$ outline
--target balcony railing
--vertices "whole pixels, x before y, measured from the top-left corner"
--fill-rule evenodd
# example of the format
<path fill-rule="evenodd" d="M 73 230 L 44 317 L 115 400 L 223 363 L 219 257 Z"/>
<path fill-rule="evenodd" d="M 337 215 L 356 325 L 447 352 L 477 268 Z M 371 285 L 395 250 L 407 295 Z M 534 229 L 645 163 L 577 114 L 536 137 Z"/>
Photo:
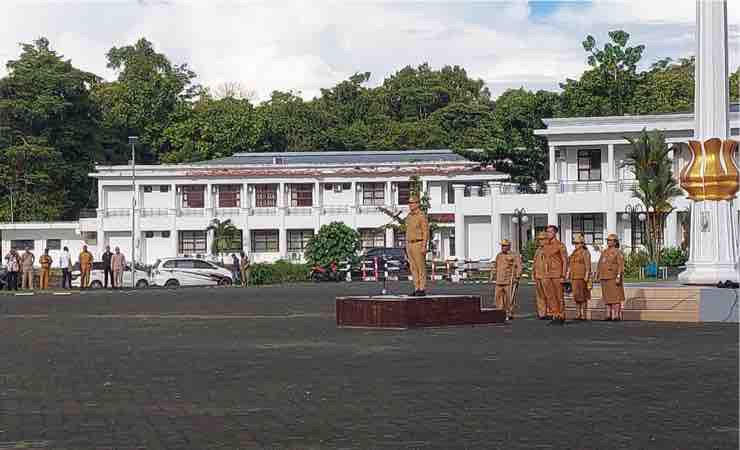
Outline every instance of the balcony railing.
<path fill-rule="evenodd" d="M 487 186 L 477 186 L 474 185 L 470 186 L 466 186 L 464 190 L 464 197 L 486 197 L 490 196 L 490 188 Z"/>
<path fill-rule="evenodd" d="M 313 207 L 308 206 L 310 207 L 291 207 L 287 208 L 286 213 L 287 215 L 298 216 L 307 216 L 312 215 L 313 211 Z"/>
<path fill-rule="evenodd" d="M 107 209 L 103 211 L 104 216 L 107 217 L 115 217 L 130 216 L 131 214 L 131 209 L 129 208 L 118 208 L 114 209 Z"/>
<path fill-rule="evenodd" d="M 379 208 L 384 205 L 380 205 L 376 206 L 364 205 L 360 205 L 357 210 L 358 214 L 371 214 L 380 213 L 380 209 Z"/>
<path fill-rule="evenodd" d="M 634 191 L 637 185 L 637 181 L 635 180 L 619 180 L 618 187 L 619 192 L 625 192 Z"/>
<path fill-rule="evenodd" d="M 147 208 L 139 210 L 139 215 L 142 217 L 146 217 L 167 216 L 175 213 L 175 211 L 171 209 L 161 208 Z"/>
<path fill-rule="evenodd" d="M 275 207 L 259 207 L 251 209 L 252 215 L 261 216 L 272 216 L 277 215 L 277 208 Z"/>
<path fill-rule="evenodd" d="M 226 208 L 222 207 L 221 208 L 217 207 L 218 208 L 213 208 L 213 214 L 215 217 L 232 216 L 238 216 L 240 213 L 240 208 L 236 207 L 230 207 Z"/>
<path fill-rule="evenodd" d="M 351 214 L 352 210 L 351 206 L 324 206 L 322 209 L 322 214 Z"/>
<path fill-rule="evenodd" d="M 602 192 L 602 182 L 586 182 L 568 181 L 560 182 L 560 193 L 583 192 Z"/>
<path fill-rule="evenodd" d="M 82 219 L 90 219 L 97 218 L 97 210 L 93 209 L 81 209 L 79 213 L 79 218 Z"/>
<path fill-rule="evenodd" d="M 195 217 L 201 216 L 205 216 L 206 214 L 206 209 L 204 208 L 183 208 L 178 210 L 178 216 Z"/>

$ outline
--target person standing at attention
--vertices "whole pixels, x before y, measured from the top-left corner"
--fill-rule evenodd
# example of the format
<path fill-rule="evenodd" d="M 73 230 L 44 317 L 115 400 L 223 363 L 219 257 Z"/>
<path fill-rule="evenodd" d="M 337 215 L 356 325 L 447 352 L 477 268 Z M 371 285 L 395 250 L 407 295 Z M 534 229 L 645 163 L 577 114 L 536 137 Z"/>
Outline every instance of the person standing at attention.
<path fill-rule="evenodd" d="M 250 284 L 251 272 L 249 256 L 244 253 L 246 252 L 242 251 L 240 253 L 241 258 L 240 263 L 241 281 L 242 287 L 246 287 Z"/>
<path fill-rule="evenodd" d="M 554 225 L 548 225 L 546 232 L 547 239 L 542 250 L 544 260 L 543 283 L 548 308 L 552 316 L 551 325 L 563 325 L 565 322 L 565 317 L 563 301 L 565 276 L 567 272 L 567 252 L 565 246 L 556 238 L 558 231 L 558 227 Z"/>
<path fill-rule="evenodd" d="M 90 282 L 90 277 L 92 268 L 93 260 L 93 256 L 88 250 L 87 246 L 83 245 L 82 251 L 79 255 L 80 273 L 81 271 L 80 280 L 80 288 L 83 289 L 87 288 Z"/>
<path fill-rule="evenodd" d="M 495 258 L 495 268 L 496 278 L 495 299 L 497 309 L 503 309 L 506 313 L 506 320 L 512 320 L 514 311 L 513 298 L 515 286 L 519 283 L 522 271 L 522 265 L 520 255 L 511 253 L 511 244 L 509 240 L 505 239 L 500 241 L 501 251 Z M 491 275 L 494 275 L 492 270 Z"/>
<path fill-rule="evenodd" d="M 571 282 L 573 297 L 577 307 L 577 315 L 576 320 L 586 320 L 586 310 L 591 297 L 590 293 L 591 275 L 591 260 L 590 253 L 585 246 L 585 239 L 582 234 L 578 234 L 575 238 L 574 243 L 577 246 L 569 258 L 569 279 Z"/>
<path fill-rule="evenodd" d="M 406 230 L 406 252 L 408 259 L 411 273 L 413 278 L 414 290 L 410 295 L 413 296 L 425 296 L 426 276 L 426 265 L 425 257 L 427 252 L 429 240 L 429 226 L 427 217 L 419 207 L 419 196 L 416 194 L 410 194 L 408 202 L 410 211 L 405 220 Z"/>
<path fill-rule="evenodd" d="M 533 262 L 532 278 L 535 284 L 536 294 L 536 307 L 538 320 L 549 320 L 551 319 L 549 310 L 547 309 L 546 296 L 545 298 L 543 279 L 544 281 L 544 257 L 542 249 L 546 240 L 546 235 L 543 231 L 537 234 L 537 248 L 534 255 Z"/>
<path fill-rule="evenodd" d="M 126 260 L 124 255 L 120 251 L 120 247 L 115 247 L 115 253 L 111 257 L 112 280 L 111 284 L 114 289 L 119 289 L 123 288 L 123 275 L 126 265 Z"/>
<path fill-rule="evenodd" d="M 40 285 L 40 289 L 49 289 L 49 279 L 51 267 L 53 261 L 49 254 L 49 250 L 47 247 L 42 255 L 39 260 L 41 268 Z"/>
<path fill-rule="evenodd" d="M 7 277 L 6 282 L 7 290 L 18 290 L 19 279 L 18 279 L 21 265 L 20 264 L 20 259 L 15 249 L 11 248 L 10 252 L 6 256 Z"/>
<path fill-rule="evenodd" d="M 110 249 L 110 246 L 106 246 L 105 251 L 102 255 L 102 259 L 104 274 L 104 288 L 108 289 L 109 275 L 110 279 L 111 288 L 116 288 L 112 268 L 111 261 L 113 254 Z"/>
<path fill-rule="evenodd" d="M 607 248 L 602 251 L 597 268 L 597 272 L 601 286 L 602 296 L 607 307 L 607 317 L 603 320 L 612 321 L 618 321 L 622 320 L 621 304 L 624 300 L 624 288 L 623 284 L 624 270 L 624 258 L 621 252 L 617 247 L 618 243 L 618 239 L 616 234 L 609 234 L 607 238 Z"/>
<path fill-rule="evenodd" d="M 68 247 L 64 246 L 62 251 L 60 255 L 59 262 L 59 267 L 62 272 L 62 281 L 61 285 L 62 289 L 67 288 L 71 288 L 71 256 Z"/>
<path fill-rule="evenodd" d="M 33 279 L 34 275 L 33 266 L 35 262 L 35 258 L 34 254 L 30 250 L 30 248 L 26 248 L 26 250 L 21 259 L 22 279 L 22 289 L 33 289 Z"/>

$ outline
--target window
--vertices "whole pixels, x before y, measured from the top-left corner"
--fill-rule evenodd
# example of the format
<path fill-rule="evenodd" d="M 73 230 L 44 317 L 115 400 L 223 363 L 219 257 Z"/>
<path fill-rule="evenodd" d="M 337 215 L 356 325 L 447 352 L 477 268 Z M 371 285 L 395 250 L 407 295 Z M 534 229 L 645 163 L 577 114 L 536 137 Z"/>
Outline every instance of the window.
<path fill-rule="evenodd" d="M 363 183 L 362 186 L 363 199 L 362 204 L 366 206 L 380 206 L 384 205 L 385 183 Z"/>
<path fill-rule="evenodd" d="M 25 250 L 27 249 L 34 250 L 35 246 L 35 241 L 33 240 L 12 240 L 11 243 L 11 248 L 13 248 L 17 250 Z"/>
<path fill-rule="evenodd" d="M 293 207 L 308 207 L 312 206 L 313 184 L 292 184 L 290 187 L 290 197 L 291 201 L 290 206 Z"/>
<path fill-rule="evenodd" d="M 46 244 L 46 248 L 50 250 L 61 250 L 61 240 L 59 239 L 47 239 Z"/>
<path fill-rule="evenodd" d="M 279 252 L 279 230 L 252 230 L 251 251 L 259 253 L 272 252 Z"/>
<path fill-rule="evenodd" d="M 351 188 L 351 183 L 342 183 L 341 185 L 343 190 L 350 190 Z"/>
<path fill-rule="evenodd" d="M 195 260 L 177 260 L 176 262 L 176 266 L 177 268 L 186 269 L 190 269 L 195 268 Z"/>
<path fill-rule="evenodd" d="M 81 237 L 85 244 L 90 245 L 97 245 L 97 232 L 95 231 L 83 231 Z"/>
<path fill-rule="evenodd" d="M 193 254 L 206 253 L 206 231 L 202 230 L 197 230 L 195 231 L 179 231 L 178 249 L 178 253 L 183 254 Z"/>
<path fill-rule="evenodd" d="M 216 268 L 211 264 L 205 261 L 197 260 L 193 260 L 194 268 L 199 269 L 205 269 L 212 270 Z"/>
<path fill-rule="evenodd" d="M 309 240 L 313 237 L 314 233 L 312 229 L 308 229 L 304 230 L 288 230 L 288 252 L 303 252 L 305 249 Z"/>
<path fill-rule="evenodd" d="M 584 235 L 585 241 L 587 245 L 598 244 L 603 244 L 603 214 L 577 214 L 572 216 L 572 236 L 571 241 L 572 243 L 576 235 L 580 233 Z"/>
<path fill-rule="evenodd" d="M 170 231 L 162 231 L 161 236 L 164 238 L 169 238 L 170 236 Z"/>
<path fill-rule="evenodd" d="M 631 240 L 636 245 L 645 245 L 646 241 L 646 221 L 640 221 L 636 214 L 632 214 L 631 221 L 631 231 L 632 235 Z"/>
<path fill-rule="evenodd" d="M 236 230 L 234 234 L 232 235 L 230 240 L 225 240 L 225 246 L 222 250 L 222 252 L 239 252 L 243 250 L 243 230 Z"/>
<path fill-rule="evenodd" d="M 164 268 L 175 268 L 176 266 L 176 262 L 178 261 L 172 260 L 168 261 L 167 261 L 161 266 Z"/>
<path fill-rule="evenodd" d="M 587 149 L 585 150 L 578 150 L 578 181 L 601 181 L 601 151 L 597 149 Z"/>
<path fill-rule="evenodd" d="M 218 206 L 221 208 L 238 208 L 240 205 L 241 185 L 220 185 L 218 188 Z"/>
<path fill-rule="evenodd" d="M 381 229 L 360 229 L 359 232 L 363 250 L 375 247 L 385 247 L 385 230 Z"/>
<path fill-rule="evenodd" d="M 404 248 L 406 245 L 406 237 L 405 233 L 398 231 L 396 231 L 394 235 L 394 247 L 397 248 Z"/>
<path fill-rule="evenodd" d="M 159 186 L 159 190 L 162 194 L 163 193 L 169 192 L 170 188 L 170 186 L 168 185 L 161 185 Z"/>
<path fill-rule="evenodd" d="M 151 193 L 152 191 L 152 186 L 150 185 L 145 185 L 147 186 L 143 186 L 143 191 L 146 193 Z"/>
<path fill-rule="evenodd" d="M 397 187 L 398 195 L 398 205 L 408 205 L 408 202 L 410 194 L 410 183 L 406 182 L 407 183 L 398 183 Z"/>
<path fill-rule="evenodd" d="M 255 185 L 255 207 L 277 207 L 277 185 L 271 184 L 267 185 Z"/>
<path fill-rule="evenodd" d="M 452 183 L 448 183 L 447 186 L 447 203 L 450 204 L 454 204 L 455 202 L 455 197 L 453 185 Z"/>
<path fill-rule="evenodd" d="M 205 186 L 201 185 L 193 185 L 189 186 L 182 186 L 182 208 L 204 208 L 205 190 Z"/>
<path fill-rule="evenodd" d="M 154 236 L 154 232 L 152 231 L 146 231 L 145 234 L 145 238 L 153 238 Z"/>
<path fill-rule="evenodd" d="M 456 256 L 455 232 L 452 228 L 450 231 L 448 241 L 449 239 L 449 256 Z"/>

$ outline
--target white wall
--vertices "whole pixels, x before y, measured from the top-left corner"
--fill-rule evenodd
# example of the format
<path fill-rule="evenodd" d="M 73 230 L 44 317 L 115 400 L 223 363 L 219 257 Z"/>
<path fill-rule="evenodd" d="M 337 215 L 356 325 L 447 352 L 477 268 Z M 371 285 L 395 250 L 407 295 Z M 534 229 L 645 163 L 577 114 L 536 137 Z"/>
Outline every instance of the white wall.
<path fill-rule="evenodd" d="M 160 192 L 160 185 L 152 185 L 152 192 L 144 192 L 142 187 L 141 196 L 141 208 L 150 209 L 167 209 L 174 208 L 177 206 L 172 203 L 172 192 Z M 116 208 L 120 206 L 109 206 L 112 208 Z"/>
<path fill-rule="evenodd" d="M 322 182 L 321 187 L 321 195 L 323 195 L 323 206 L 348 206 L 353 204 L 354 197 L 352 188 L 350 183 L 350 189 L 344 189 L 340 192 L 334 192 L 333 190 L 329 190 L 325 189 L 325 186 Z"/>
<path fill-rule="evenodd" d="M 81 236 L 76 234 L 74 229 L 57 229 L 51 228 L 40 230 L 33 229 L 19 230 L 2 230 L 2 239 L 0 242 L 2 257 L 6 255 L 10 249 L 12 240 L 34 240 L 34 246 L 33 253 L 35 254 L 38 267 L 38 260 L 46 247 L 46 241 L 49 239 L 60 239 L 61 243 L 60 250 L 50 250 L 49 253 L 53 260 L 53 267 L 57 267 L 61 250 L 66 246 L 69 250 L 73 261 L 77 261 L 77 257 L 85 243 L 81 238 Z M 96 246 L 89 246 L 89 250 L 93 252 L 96 250 Z M 2 265 L 6 264 L 3 258 Z"/>
<path fill-rule="evenodd" d="M 130 186 L 105 186 L 104 188 L 105 198 L 105 208 L 110 209 L 114 209 L 131 208 L 132 191 Z"/>
<path fill-rule="evenodd" d="M 154 232 L 154 236 L 150 238 L 142 237 L 142 241 L 143 255 L 139 258 L 143 264 L 153 264 L 157 259 L 175 256 L 175 250 L 172 246 L 170 237 L 162 237 L 162 232 Z"/>
<path fill-rule="evenodd" d="M 105 249 L 106 244 L 111 247 L 111 251 L 115 251 L 115 247 L 119 247 L 122 254 L 123 253 L 127 260 L 131 260 L 131 235 L 130 231 L 118 231 L 114 232 L 105 232 L 105 242 L 100 245 L 98 254 L 94 254 L 96 260 L 98 260 Z"/>
<path fill-rule="evenodd" d="M 467 253 L 467 259 L 491 258 L 491 217 L 490 216 L 465 216 L 465 229 Z"/>

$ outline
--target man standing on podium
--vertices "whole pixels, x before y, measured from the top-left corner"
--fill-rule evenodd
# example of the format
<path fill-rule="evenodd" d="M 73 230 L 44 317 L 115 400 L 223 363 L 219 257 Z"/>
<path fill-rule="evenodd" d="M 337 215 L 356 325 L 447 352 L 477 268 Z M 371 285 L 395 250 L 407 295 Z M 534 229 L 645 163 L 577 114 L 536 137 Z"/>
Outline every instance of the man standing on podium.
<path fill-rule="evenodd" d="M 542 249 L 542 253 L 544 260 L 543 283 L 544 292 L 546 297 L 547 307 L 552 316 L 551 325 L 563 325 L 565 322 L 565 311 L 563 302 L 565 277 L 567 273 L 568 261 L 566 246 L 556 238 L 558 231 L 558 227 L 554 225 L 548 225 L 546 232 L 546 240 Z"/>
<path fill-rule="evenodd" d="M 426 276 L 426 270 L 425 263 L 429 240 L 429 225 L 427 217 L 419 207 L 419 196 L 416 194 L 411 194 L 408 202 L 410 211 L 408 215 L 405 219 L 406 233 L 406 252 L 411 274 L 413 278 L 414 290 L 410 295 L 413 296 L 425 296 Z"/>

